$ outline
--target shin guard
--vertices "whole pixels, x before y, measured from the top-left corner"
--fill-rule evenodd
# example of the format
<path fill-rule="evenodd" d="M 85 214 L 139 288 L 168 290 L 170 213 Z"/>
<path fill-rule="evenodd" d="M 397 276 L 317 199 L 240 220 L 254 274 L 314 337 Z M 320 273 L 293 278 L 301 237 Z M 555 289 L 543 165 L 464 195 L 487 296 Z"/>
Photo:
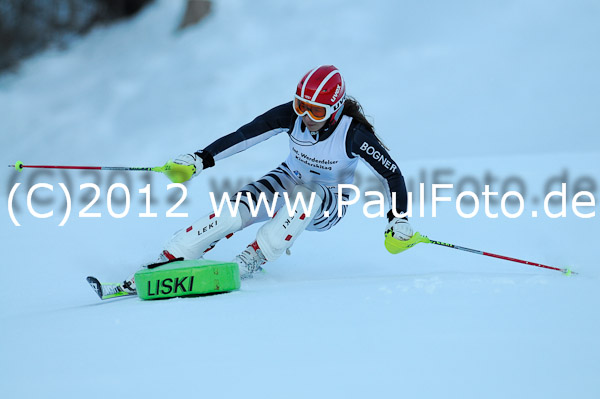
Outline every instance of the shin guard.
<path fill-rule="evenodd" d="M 199 259 L 207 252 L 214 247 L 217 242 L 224 237 L 229 238 L 234 232 L 239 231 L 242 227 L 242 218 L 239 211 L 236 216 L 232 216 L 229 212 L 224 212 L 218 217 L 213 213 L 197 220 L 190 226 L 175 233 L 171 239 L 165 244 L 164 249 L 176 257 L 182 257 L 187 260 Z"/>
<path fill-rule="evenodd" d="M 320 195 L 314 195 L 314 201 L 310 203 L 310 198 L 313 193 L 306 186 L 298 185 L 294 189 L 290 198 L 290 203 L 294 204 L 298 195 L 302 195 L 307 206 L 308 213 L 304 213 L 304 210 L 299 202 L 294 214 L 291 217 L 286 206 L 282 207 L 273 218 L 262 225 L 257 234 L 257 242 L 263 254 L 268 261 L 274 261 L 284 253 L 286 249 L 290 248 L 299 235 L 305 230 L 315 216 L 322 202 Z"/>

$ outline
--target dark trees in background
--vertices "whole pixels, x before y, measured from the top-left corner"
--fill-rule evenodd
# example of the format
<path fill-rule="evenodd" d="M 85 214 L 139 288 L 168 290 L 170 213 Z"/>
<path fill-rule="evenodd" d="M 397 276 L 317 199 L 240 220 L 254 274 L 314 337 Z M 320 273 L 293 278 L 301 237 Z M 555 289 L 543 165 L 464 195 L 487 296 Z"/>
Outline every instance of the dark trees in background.
<path fill-rule="evenodd" d="M 185 12 L 178 29 L 182 30 L 189 26 L 193 25 L 197 23 L 210 13 L 212 4 L 210 0 L 188 0 Z"/>
<path fill-rule="evenodd" d="M 65 45 L 69 37 L 85 34 L 94 26 L 107 23 L 134 15 L 152 0 L 0 0 L 0 71 L 15 67 L 21 59 L 25 58 L 51 45 Z"/>

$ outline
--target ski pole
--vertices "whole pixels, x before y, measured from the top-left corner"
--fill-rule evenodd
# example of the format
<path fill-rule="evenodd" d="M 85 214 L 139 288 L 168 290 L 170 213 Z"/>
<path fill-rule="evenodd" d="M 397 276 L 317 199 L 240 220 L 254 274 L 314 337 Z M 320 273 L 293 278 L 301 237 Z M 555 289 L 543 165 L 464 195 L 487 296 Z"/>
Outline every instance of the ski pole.
<path fill-rule="evenodd" d="M 559 271 L 563 273 L 568 276 L 572 274 L 577 274 L 576 272 L 572 271 L 569 267 L 565 268 L 560 268 L 552 266 L 545 265 L 540 263 L 532 262 L 515 258 L 474 249 L 464 247 L 453 244 L 446 243 L 439 241 L 429 239 L 426 237 L 428 241 L 424 241 L 429 243 L 472 253 L 496 258 L 519 263 L 531 266 L 543 268 L 551 270 Z"/>
<path fill-rule="evenodd" d="M 419 243 L 428 243 L 481 255 L 487 256 L 523 264 L 531 266 L 543 268 L 551 270 L 559 271 L 568 276 L 574 274 L 578 274 L 570 269 L 569 267 L 563 268 L 556 267 L 510 257 L 506 256 L 460 246 L 435 240 L 431 240 L 426 236 L 421 235 L 419 232 L 415 232 L 413 236 L 409 240 L 403 241 L 392 238 L 391 232 L 387 232 L 385 240 L 385 245 L 389 252 L 394 254 L 405 251 Z"/>
<path fill-rule="evenodd" d="M 76 166 L 54 165 L 26 165 L 19 161 L 14 165 L 7 165 L 10 167 L 15 169 L 20 172 L 25 168 L 48 169 L 90 170 L 99 170 L 122 171 L 151 171 L 165 174 L 173 183 L 182 183 L 190 179 L 195 171 L 195 166 L 191 165 L 182 165 L 169 161 L 165 165 L 158 167 L 120 167 L 98 166 Z"/>

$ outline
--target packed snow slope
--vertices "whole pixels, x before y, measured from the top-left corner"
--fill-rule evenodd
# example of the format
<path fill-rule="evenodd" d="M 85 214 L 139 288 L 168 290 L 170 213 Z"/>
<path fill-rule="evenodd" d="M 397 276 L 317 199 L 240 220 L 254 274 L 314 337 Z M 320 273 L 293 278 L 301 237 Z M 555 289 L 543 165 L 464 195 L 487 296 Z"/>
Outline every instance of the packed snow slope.
<path fill-rule="evenodd" d="M 291 2 L 226 0 L 215 2 L 213 14 L 195 28 L 174 32 L 185 5 L 184 1 L 158 1 L 133 20 L 97 30 L 63 50 L 50 50 L 26 62 L 17 74 L 0 77 L 0 157 L 4 163 L 128 166 L 156 166 L 183 152 L 198 150 L 273 106 L 291 100 L 298 79 L 314 65 L 333 63 L 344 72 L 349 93 L 361 102 L 406 178 L 415 208 L 411 221 L 416 230 L 442 241 L 579 271 L 570 278 L 556 272 L 422 243 L 401 255 L 388 254 L 383 246 L 384 219 L 365 217 L 362 197 L 338 226 L 326 233 L 305 232 L 287 255 L 267 266 L 265 274 L 243 284 L 240 291 L 208 297 L 152 301 L 130 298 L 100 302 L 85 282 L 86 275 L 119 282 L 145 262 L 152 261 L 169 235 L 210 211 L 209 191 L 233 190 L 277 166 L 289 151 L 284 134 L 220 162 L 187 185 L 187 199 L 176 211 L 189 213 L 187 218 L 168 218 L 164 215 L 180 196 L 178 188 L 168 191 L 166 178 L 142 173 L 18 172 L 6 168 L 0 178 L 7 202 L 12 188 L 19 183 L 11 205 L 20 227 L 3 211 L 0 292 L 0 394 L 3 398 L 210 397 L 271 397 L 600 398 L 598 217 L 579 218 L 570 206 L 575 192 L 588 190 L 597 197 L 600 174 L 600 41 L 600 7 L 596 1 L 420 2 L 363 1 Z M 455 205 L 459 190 L 482 192 L 487 183 L 493 192 L 519 191 L 524 197 L 523 215 L 514 219 L 503 216 L 498 199 L 490 207 L 498 218 L 487 217 L 482 200 L 476 217 L 459 217 Z M 439 203 L 435 219 L 428 189 L 423 218 L 419 214 L 419 183 L 452 183 L 451 202 Z M 256 225 L 217 245 L 209 258 L 229 261 L 255 237 Z M 107 201 L 110 184 L 124 182 L 131 195 L 131 208 L 124 218 L 110 216 Z M 565 217 L 553 219 L 544 214 L 544 196 L 567 182 Z M 101 218 L 80 218 L 79 213 L 93 198 L 93 190 L 78 187 L 87 182 L 100 185 L 101 197 L 89 211 L 101 213 Z M 32 206 L 38 213 L 55 212 L 47 219 L 35 219 L 27 209 L 27 189 L 36 183 L 52 184 L 34 193 Z M 146 205 L 140 190 L 151 182 L 154 218 L 139 218 Z M 363 192 L 376 186 L 367 169 L 360 166 L 356 180 Z M 72 212 L 62 227 L 66 200 L 59 184 L 64 183 L 73 197 Z M 123 189 L 114 189 L 112 212 L 125 212 Z M 578 209 L 585 215 L 600 211 L 598 203 Z M 475 208 L 465 198 L 461 210 L 467 214 Z M 509 201 L 505 211 L 517 213 L 518 207 Z"/>

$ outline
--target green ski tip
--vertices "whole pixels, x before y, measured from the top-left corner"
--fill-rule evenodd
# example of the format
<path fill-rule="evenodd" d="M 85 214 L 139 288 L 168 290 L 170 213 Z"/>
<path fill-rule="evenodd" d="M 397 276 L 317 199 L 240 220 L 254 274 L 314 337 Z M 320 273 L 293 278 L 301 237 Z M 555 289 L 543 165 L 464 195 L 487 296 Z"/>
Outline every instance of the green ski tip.
<path fill-rule="evenodd" d="M 21 161 L 17 161 L 15 165 L 15 169 L 20 172 L 21 170 L 22 172 L 23 167 L 23 163 Z"/>
<path fill-rule="evenodd" d="M 102 296 L 103 301 L 105 299 L 109 299 L 117 297 L 130 295 L 132 295 L 126 292 L 121 291 L 113 294 L 105 295 Z"/>

